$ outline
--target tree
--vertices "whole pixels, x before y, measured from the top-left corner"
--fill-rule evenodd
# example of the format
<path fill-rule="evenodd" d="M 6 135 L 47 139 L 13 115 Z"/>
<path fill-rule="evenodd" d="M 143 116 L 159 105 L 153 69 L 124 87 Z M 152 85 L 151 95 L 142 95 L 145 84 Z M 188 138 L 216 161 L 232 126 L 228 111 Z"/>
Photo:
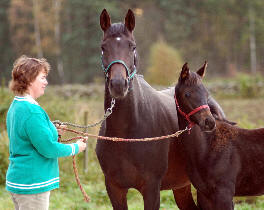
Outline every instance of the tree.
<path fill-rule="evenodd" d="M 0 81 L 6 81 L 5 84 L 6 85 L 8 80 L 12 77 L 11 76 L 12 63 L 14 59 L 13 50 L 11 42 L 11 35 L 9 32 L 9 23 L 8 19 L 7 12 L 10 6 L 10 1 L 8 0 L 1 0 L 0 3 L 0 65 Z"/>
<path fill-rule="evenodd" d="M 82 0 L 68 0 L 65 4 L 62 16 L 63 20 L 62 26 L 62 42 L 63 60 L 66 78 L 66 82 L 75 83 L 79 82 L 81 83 L 85 83 L 93 81 L 93 78 L 99 75 L 103 76 L 101 68 L 101 63 L 100 58 L 101 54 L 100 47 L 100 43 L 102 36 L 102 32 L 100 28 L 99 22 L 99 18 L 101 11 L 106 7 L 114 21 L 118 15 L 119 17 L 118 10 L 119 11 L 115 5 L 115 3 L 109 2 L 89 0 L 84 1 Z"/>

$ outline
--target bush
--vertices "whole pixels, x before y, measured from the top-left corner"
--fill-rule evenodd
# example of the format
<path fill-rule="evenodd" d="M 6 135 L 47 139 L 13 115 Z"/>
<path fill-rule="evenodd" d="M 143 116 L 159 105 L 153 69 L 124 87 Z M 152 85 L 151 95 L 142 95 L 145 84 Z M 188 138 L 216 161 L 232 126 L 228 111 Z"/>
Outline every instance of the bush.
<path fill-rule="evenodd" d="M 232 98 L 236 97 L 243 98 L 251 98 L 264 97 L 264 77 L 260 75 L 253 75 L 242 73 L 240 73 L 235 76 L 237 77 L 227 78 L 219 78 L 212 80 L 206 81 L 206 86 L 213 95 L 215 96 L 227 98 Z"/>
<path fill-rule="evenodd" d="M 0 100 L 1 98 L 0 103 L 0 131 L 2 130 L 5 123 L 6 115 L 6 113 L 12 101 L 14 96 L 13 95 L 9 90 L 8 92 L 8 89 L 2 86 L 1 88 L 0 86 Z"/>
<path fill-rule="evenodd" d="M 6 131 L 2 131 L 4 132 L 0 132 L 0 164 L 0 185 L 5 183 L 5 178 L 6 172 L 8 165 L 9 150 L 8 143 L 8 139 Z"/>
<path fill-rule="evenodd" d="M 166 86 L 170 85 L 175 82 L 175 78 L 177 78 L 180 71 L 183 63 L 182 59 L 178 51 L 168 45 L 163 41 L 160 41 L 151 46 L 150 53 L 149 66 L 147 69 L 147 73 L 145 76 L 148 81 L 149 82 L 156 85 L 162 85 Z"/>
<path fill-rule="evenodd" d="M 242 97 L 251 98 L 261 95 L 261 91 L 263 90 L 264 84 L 264 78 L 259 75 L 253 76 L 246 74 L 239 74 L 238 78 L 239 84 L 239 91 Z"/>

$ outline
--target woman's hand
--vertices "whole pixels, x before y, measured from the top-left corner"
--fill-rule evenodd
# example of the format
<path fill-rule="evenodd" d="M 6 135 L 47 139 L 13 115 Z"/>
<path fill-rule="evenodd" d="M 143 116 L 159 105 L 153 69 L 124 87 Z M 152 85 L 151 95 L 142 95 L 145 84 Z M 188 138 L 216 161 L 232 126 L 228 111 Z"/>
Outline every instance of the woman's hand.
<path fill-rule="evenodd" d="M 79 148 L 79 152 L 77 153 L 79 153 L 85 150 L 86 148 L 86 142 L 88 139 L 88 137 L 83 137 L 83 139 L 77 141 L 76 143 L 78 144 Z"/>
<path fill-rule="evenodd" d="M 61 136 L 65 131 L 64 132 L 63 128 L 67 128 L 67 126 L 65 125 L 56 125 L 57 131 L 59 136 Z"/>

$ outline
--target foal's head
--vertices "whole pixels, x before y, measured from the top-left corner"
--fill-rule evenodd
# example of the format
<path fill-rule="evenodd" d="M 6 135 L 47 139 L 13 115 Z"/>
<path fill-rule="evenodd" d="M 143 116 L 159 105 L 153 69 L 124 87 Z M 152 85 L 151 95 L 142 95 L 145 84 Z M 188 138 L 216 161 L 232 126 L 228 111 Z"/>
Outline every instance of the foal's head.
<path fill-rule="evenodd" d="M 201 106 L 205 105 L 206 108 L 201 109 L 193 114 L 190 115 L 190 121 L 200 126 L 201 130 L 206 131 L 212 131 L 215 127 L 215 120 L 210 111 L 209 107 L 207 107 L 208 103 L 209 92 L 202 83 L 202 79 L 204 76 L 207 65 L 207 61 L 196 73 L 189 70 L 187 63 L 184 64 L 181 71 L 178 83 L 175 89 L 175 96 L 177 100 L 179 107 L 178 109 L 182 110 L 186 114 L 190 113 L 197 108 Z"/>
<path fill-rule="evenodd" d="M 104 32 L 103 39 L 101 43 L 102 55 L 102 66 L 105 72 L 108 88 L 110 93 L 113 98 L 121 98 L 127 95 L 129 84 L 136 72 L 136 45 L 135 40 L 133 35 L 133 31 L 135 26 L 135 17 L 133 12 L 129 9 L 126 15 L 125 19 L 125 23 L 117 23 L 111 24 L 111 20 L 108 13 L 105 8 L 101 14 L 100 18 L 100 22 L 101 28 Z"/>

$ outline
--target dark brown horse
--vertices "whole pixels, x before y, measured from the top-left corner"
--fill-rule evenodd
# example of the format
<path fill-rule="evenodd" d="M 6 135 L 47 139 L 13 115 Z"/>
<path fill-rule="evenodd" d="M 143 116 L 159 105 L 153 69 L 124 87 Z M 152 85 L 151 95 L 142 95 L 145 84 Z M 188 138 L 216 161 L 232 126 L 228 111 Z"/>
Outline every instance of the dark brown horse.
<path fill-rule="evenodd" d="M 129 9 L 125 18 L 125 23 L 119 23 L 111 24 L 110 17 L 106 10 L 103 10 L 100 17 L 100 24 L 104 33 L 101 45 L 102 51 L 102 67 L 106 74 L 104 107 L 105 105 L 105 110 L 111 106 L 112 99 L 115 99 L 115 106 L 112 113 L 102 125 L 99 134 L 105 136 L 127 138 L 139 138 L 161 136 L 171 134 L 178 130 L 178 122 L 177 113 L 175 109 L 174 94 L 174 88 L 163 91 L 157 91 L 150 86 L 140 75 L 135 74 L 137 63 L 136 45 L 133 33 L 135 25 L 135 18 L 133 12 Z M 177 138 L 158 141 L 146 142 L 113 142 L 98 140 L 96 147 L 96 153 L 103 172 L 105 177 L 105 183 L 108 195 L 115 210 L 124 210 L 128 209 L 126 195 L 129 188 L 135 188 L 142 194 L 144 201 L 144 210 L 155 210 L 159 209 L 160 203 L 160 190 L 165 190 L 172 189 L 176 202 L 180 209 L 197 209 L 192 197 L 190 182 L 186 172 L 186 163 L 180 141 Z M 212 109 L 219 118 L 225 117 L 215 101 L 210 99 Z"/>
<path fill-rule="evenodd" d="M 232 200 L 234 196 L 247 196 L 260 195 L 264 193 L 264 128 L 251 130 L 242 129 L 224 121 L 215 120 L 208 109 L 207 104 L 209 93 L 202 83 L 202 78 L 205 72 L 206 64 L 195 73 L 190 71 L 186 63 L 182 69 L 178 83 L 175 88 L 175 92 L 179 123 L 180 129 L 184 128 L 189 125 L 186 114 L 191 122 L 195 124 L 192 128 L 190 134 L 185 133 L 180 137 L 182 141 L 187 159 L 187 171 L 192 183 L 197 190 L 197 198 L 199 207 L 204 210 L 228 210 L 235 209 Z M 194 110 L 199 110 L 195 113 L 187 114 Z"/>

